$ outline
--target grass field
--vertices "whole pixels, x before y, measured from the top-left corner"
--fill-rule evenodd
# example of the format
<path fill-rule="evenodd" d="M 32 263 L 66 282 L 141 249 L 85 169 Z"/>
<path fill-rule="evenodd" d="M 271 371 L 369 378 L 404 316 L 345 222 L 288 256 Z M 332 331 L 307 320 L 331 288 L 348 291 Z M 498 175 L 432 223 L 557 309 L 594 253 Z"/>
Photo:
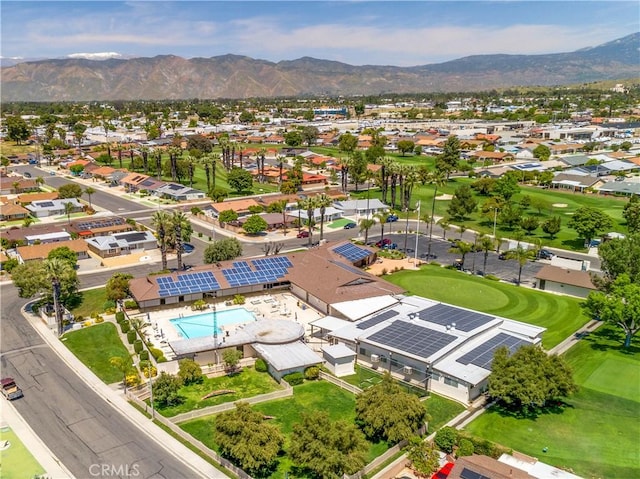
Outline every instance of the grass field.
<path fill-rule="evenodd" d="M 119 382 L 123 379 L 120 371 L 110 365 L 109 361 L 111 357 L 118 356 L 124 357 L 129 356 L 129 352 L 123 344 L 113 323 L 106 322 L 75 331 L 69 332 L 64 335 L 62 340 L 69 350 L 103 381 L 108 384 Z"/>
<path fill-rule="evenodd" d="M 621 348 L 623 334 L 612 326 L 604 325 L 581 341 L 566 353 L 566 358 L 574 370 L 574 377 L 580 388 L 579 392 L 567 400 L 567 407 L 560 413 L 544 414 L 535 419 L 519 419 L 494 409 L 482 415 L 468 426 L 468 430 L 474 434 L 503 444 L 557 466 L 571 468 L 578 474 L 586 478 L 632 479 L 640 477 L 640 384 L 638 373 L 640 369 L 640 338 L 635 339 L 629 352 Z M 543 447 L 549 447 L 546 453 L 542 452 Z"/>
<path fill-rule="evenodd" d="M 543 347 L 550 349 L 572 334 L 588 321 L 579 305 L 581 300 L 566 296 L 561 296 L 468 275 L 462 275 L 455 271 L 431 265 L 421 267 L 419 272 L 406 270 L 385 276 L 386 280 L 405 288 L 412 294 L 528 323 L 547 328 L 543 336 Z"/>
<path fill-rule="evenodd" d="M 98 288 L 82 291 L 80 293 L 81 301 L 71 312 L 76 316 L 82 316 L 86 318 L 90 317 L 92 313 L 96 312 L 101 313 L 104 311 L 103 305 L 107 300 L 105 288 Z"/>
<path fill-rule="evenodd" d="M 182 387 L 178 393 L 186 399 L 181 405 L 155 409 L 163 415 L 169 417 L 182 413 L 228 402 L 233 402 L 258 395 L 267 393 L 281 389 L 280 385 L 267 373 L 256 372 L 254 368 L 245 368 L 237 374 L 213 378 L 204 378 L 202 383 Z M 222 395 L 203 400 L 200 399 L 211 391 L 226 389 L 237 391 L 235 393 Z"/>
<path fill-rule="evenodd" d="M 39 475 L 46 474 L 44 469 L 10 428 L 0 428 L 0 442 L 9 441 L 10 447 L 5 450 L 0 451 L 0 477 L 3 479 L 29 479 Z"/>
<path fill-rule="evenodd" d="M 279 426 L 286 438 L 285 445 L 285 451 L 288 446 L 294 424 L 300 421 L 303 413 L 318 410 L 327 412 L 331 419 L 351 421 L 355 420 L 355 396 L 348 392 L 325 381 L 308 382 L 294 387 L 294 397 L 272 401 L 255 405 L 254 409 L 267 415 L 276 417 L 272 421 Z M 179 426 L 214 450 L 218 450 L 213 439 L 212 431 L 215 417 L 209 417 L 183 423 Z M 280 458 L 278 467 L 271 477 L 275 479 L 285 477 L 285 474 L 291 474 L 292 464 L 285 455 Z M 386 442 L 371 444 L 367 460 L 369 462 L 389 448 Z"/>

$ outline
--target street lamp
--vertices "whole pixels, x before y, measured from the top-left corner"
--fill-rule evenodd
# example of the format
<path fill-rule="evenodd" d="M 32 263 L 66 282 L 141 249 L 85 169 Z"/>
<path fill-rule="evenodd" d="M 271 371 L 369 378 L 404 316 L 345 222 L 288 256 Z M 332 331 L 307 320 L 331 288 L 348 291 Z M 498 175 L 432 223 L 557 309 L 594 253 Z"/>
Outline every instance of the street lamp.
<path fill-rule="evenodd" d="M 420 211 L 421 203 L 419 200 L 417 203 L 417 208 L 418 214 L 416 231 L 414 257 L 414 262 L 417 268 L 418 262 L 417 264 L 418 250 L 418 243 L 420 224 Z M 427 262 L 429 260 L 428 256 L 427 258 Z"/>
<path fill-rule="evenodd" d="M 496 232 L 497 214 L 498 208 L 496 207 L 494 207 L 494 215 L 493 232 L 493 236 L 495 240 Z"/>

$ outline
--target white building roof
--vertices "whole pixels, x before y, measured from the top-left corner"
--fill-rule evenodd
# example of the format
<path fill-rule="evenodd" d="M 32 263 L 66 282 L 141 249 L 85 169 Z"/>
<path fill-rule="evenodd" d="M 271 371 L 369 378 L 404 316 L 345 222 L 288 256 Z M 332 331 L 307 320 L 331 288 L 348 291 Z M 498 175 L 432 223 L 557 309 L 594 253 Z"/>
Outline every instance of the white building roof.
<path fill-rule="evenodd" d="M 310 323 L 308 323 L 312 326 L 330 331 L 333 331 L 351 324 L 351 322 L 349 321 L 332 316 L 326 316 Z"/>
<path fill-rule="evenodd" d="M 388 295 L 376 297 L 331 304 L 331 307 L 352 321 L 359 319 L 388 307 L 399 302 L 394 296 Z"/>
<path fill-rule="evenodd" d="M 27 243 L 38 240 L 43 241 L 60 239 L 65 240 L 71 239 L 71 235 L 67 232 L 63 231 L 64 232 L 56 232 L 40 234 L 32 235 L 25 236 Z"/>
<path fill-rule="evenodd" d="M 345 201 L 338 201 L 333 204 L 341 210 L 362 210 L 366 211 L 368 205 L 369 211 L 373 209 L 378 210 L 382 209 L 384 210 L 389 209 L 389 206 L 385 204 L 376 198 L 372 198 L 368 200 L 366 199 L 351 200 Z"/>
<path fill-rule="evenodd" d="M 342 343 L 340 343 L 333 345 L 323 346 L 322 350 L 325 356 L 328 356 L 333 359 L 346 358 L 351 357 L 355 357 L 356 352 L 352 350 Z"/>
<path fill-rule="evenodd" d="M 500 462 L 521 470 L 526 472 L 530 475 L 540 479 L 581 479 L 579 476 L 544 463 L 536 459 L 533 461 L 525 461 L 508 454 L 502 454 L 498 460 Z"/>
<path fill-rule="evenodd" d="M 253 347 L 261 357 L 278 371 L 285 371 L 293 369 L 315 365 L 322 362 L 320 356 L 304 343 L 300 341 L 286 344 L 262 344 L 254 343 Z"/>

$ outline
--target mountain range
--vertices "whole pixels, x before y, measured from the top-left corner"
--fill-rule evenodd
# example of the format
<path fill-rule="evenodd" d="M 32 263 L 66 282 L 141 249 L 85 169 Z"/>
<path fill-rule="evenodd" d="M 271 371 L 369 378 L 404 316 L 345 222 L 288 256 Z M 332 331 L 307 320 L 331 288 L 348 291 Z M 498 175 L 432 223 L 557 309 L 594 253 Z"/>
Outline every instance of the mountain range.
<path fill-rule="evenodd" d="M 563 53 L 536 55 L 507 55 L 499 54 L 470 56 L 443 63 L 408 67 L 366 65 L 360 66 L 306 57 L 290 61 L 273 62 L 235 55 L 187 59 L 170 54 L 148 58 L 92 60 L 78 58 L 41 60 L 18 63 L 1 69 L 0 96 L 1 101 L 59 101 L 199 99 L 267 97 L 336 96 L 373 95 L 389 93 L 402 93 L 476 91 L 519 86 L 551 86 L 640 77 L 640 32 L 594 47 Z"/>

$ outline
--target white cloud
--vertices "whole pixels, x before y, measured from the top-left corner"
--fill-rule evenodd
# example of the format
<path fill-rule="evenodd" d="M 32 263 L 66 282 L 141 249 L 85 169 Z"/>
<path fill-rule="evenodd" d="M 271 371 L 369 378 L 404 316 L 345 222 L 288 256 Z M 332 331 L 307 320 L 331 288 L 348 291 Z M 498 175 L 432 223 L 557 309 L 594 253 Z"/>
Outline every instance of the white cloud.
<path fill-rule="evenodd" d="M 104 60 L 112 58 L 123 58 L 122 54 L 115 52 L 100 52 L 96 53 L 73 53 L 66 56 L 72 58 L 81 58 L 93 60 Z"/>

